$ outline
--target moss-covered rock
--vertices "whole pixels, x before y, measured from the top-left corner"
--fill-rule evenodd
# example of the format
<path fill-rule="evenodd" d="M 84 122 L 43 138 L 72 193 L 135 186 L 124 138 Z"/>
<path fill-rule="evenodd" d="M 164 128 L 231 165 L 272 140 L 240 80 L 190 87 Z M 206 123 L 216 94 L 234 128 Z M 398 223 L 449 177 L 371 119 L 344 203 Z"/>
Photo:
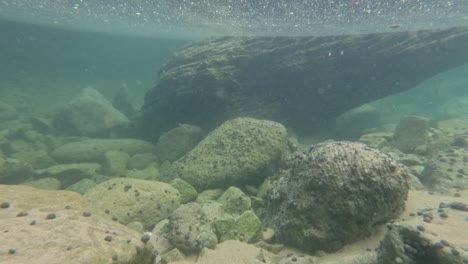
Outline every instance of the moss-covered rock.
<path fill-rule="evenodd" d="M 238 188 L 234 187 L 231 187 L 223 193 L 218 199 L 217 202 L 222 204 L 223 211 L 229 214 L 240 215 L 247 210 L 251 209 L 251 199 Z"/>
<path fill-rule="evenodd" d="M 199 127 L 191 125 L 185 124 L 179 124 L 179 126 L 168 131 L 164 133 L 160 136 L 158 141 L 156 145 L 156 149 L 157 153 L 162 159 L 167 160 L 171 162 L 175 161 L 183 156 L 196 146 L 196 145 L 201 139 L 203 134 L 203 130 Z"/>
<path fill-rule="evenodd" d="M 70 185 L 75 183 L 85 178 L 93 178 L 100 174 L 98 173 L 101 169 L 101 165 L 96 163 L 80 163 L 78 164 L 63 164 L 55 165 L 45 169 L 37 170 L 36 171 L 39 177 L 52 177 L 58 179 L 62 183 L 62 187 L 66 188 Z"/>
<path fill-rule="evenodd" d="M 30 164 L 31 165 L 33 169 L 41 169 L 56 165 L 56 162 L 48 155 L 46 151 L 40 150 L 36 151 L 20 152 L 15 153 L 11 156 L 12 158 L 20 160 Z"/>
<path fill-rule="evenodd" d="M 160 173 L 156 163 L 152 163 L 144 169 L 142 170 L 135 170 L 137 169 L 130 170 L 126 170 L 125 175 L 126 177 L 131 178 L 156 181 L 160 180 Z"/>
<path fill-rule="evenodd" d="M 131 157 L 128 161 L 127 166 L 128 169 L 133 169 L 142 170 L 146 168 L 151 164 L 157 163 L 159 159 L 155 154 L 151 153 L 139 153 L 141 154 L 136 154 Z"/>
<path fill-rule="evenodd" d="M 182 260 L 186 257 L 185 256 L 181 251 L 176 248 L 175 248 L 164 254 L 161 257 L 162 262 L 165 263 L 169 263 L 177 261 Z"/>
<path fill-rule="evenodd" d="M 103 211 L 109 211 L 109 214 L 114 216 L 121 222 L 125 224 L 135 221 L 139 221 L 147 228 L 151 227 L 158 222 L 166 217 L 175 209 L 180 205 L 180 195 L 176 189 L 166 183 L 126 178 L 115 178 L 99 184 L 87 192 L 84 196 L 98 208 Z"/>
<path fill-rule="evenodd" d="M 185 203 L 196 200 L 198 194 L 194 187 L 185 181 L 179 178 L 173 179 L 170 183 L 171 186 L 178 190 L 181 195 L 181 203 Z"/>
<path fill-rule="evenodd" d="M 192 150 L 188 154 L 176 161 L 173 165 L 175 175 L 188 182 L 198 190 L 204 190 L 209 188 L 226 187 L 233 185 L 254 184 L 261 182 L 266 175 L 277 166 L 277 163 L 287 149 L 287 138 L 286 129 L 281 124 L 270 121 L 247 118 L 238 118 L 227 121 L 213 131 L 207 136 Z"/>
<path fill-rule="evenodd" d="M 130 157 L 127 153 L 120 151 L 107 151 L 109 152 L 105 152 L 104 156 L 103 169 L 105 174 L 111 176 L 122 176 L 126 173 L 125 172 L 127 166 L 127 163 L 130 158 Z"/>
<path fill-rule="evenodd" d="M 48 190 L 57 190 L 61 189 L 61 183 L 58 179 L 54 178 L 42 178 L 44 179 L 39 179 L 27 182 L 22 185 L 24 185 L 31 186 L 39 189 Z"/>
<path fill-rule="evenodd" d="M 244 241 L 249 243 L 253 243 L 257 242 L 260 237 L 260 233 L 262 225 L 261 220 L 257 217 L 255 213 L 250 210 L 242 213 L 236 221 L 233 227 L 233 231 L 235 231 L 235 238 L 239 240 Z"/>
<path fill-rule="evenodd" d="M 67 187 L 66 190 L 68 190 L 76 192 L 83 195 L 84 194 L 90 189 L 96 186 L 97 184 L 94 180 L 90 179 L 84 178 L 73 184 Z"/>
<path fill-rule="evenodd" d="M 206 190 L 200 193 L 199 194 L 197 197 L 196 202 L 201 204 L 204 203 L 208 203 L 216 201 L 224 192 L 224 190 L 222 189 L 213 189 L 211 190 Z"/>

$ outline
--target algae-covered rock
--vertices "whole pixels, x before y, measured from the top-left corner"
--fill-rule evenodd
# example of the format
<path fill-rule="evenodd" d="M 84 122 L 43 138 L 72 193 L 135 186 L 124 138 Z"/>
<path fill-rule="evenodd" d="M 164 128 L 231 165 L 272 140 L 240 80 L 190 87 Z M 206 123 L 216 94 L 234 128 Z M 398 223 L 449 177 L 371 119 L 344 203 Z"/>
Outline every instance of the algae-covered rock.
<path fill-rule="evenodd" d="M 0 157 L 0 184 L 11 184 L 20 183 L 28 179 L 33 177 L 36 173 L 34 172 L 29 164 L 19 160 L 8 158 Z"/>
<path fill-rule="evenodd" d="M 110 214 L 114 216 L 122 223 L 127 224 L 133 221 L 139 221 L 147 228 L 152 226 L 169 215 L 173 210 L 179 206 L 180 202 L 180 195 L 176 189 L 166 183 L 127 178 L 114 178 L 99 184 L 86 192 L 84 196 L 98 208 L 103 211 L 108 210 Z"/>
<path fill-rule="evenodd" d="M 103 169 L 106 175 L 117 176 L 122 176 L 126 173 L 125 172 L 127 166 L 127 163 L 130 158 L 130 157 L 127 153 L 120 151 L 107 151 L 109 152 L 105 152 L 104 156 Z"/>
<path fill-rule="evenodd" d="M 224 193 L 224 190 L 222 189 L 214 189 L 210 190 L 206 190 L 198 194 L 196 201 L 196 202 L 201 204 L 205 203 L 209 203 L 214 202 Z"/>
<path fill-rule="evenodd" d="M 179 249 L 185 252 L 198 252 L 205 247 L 213 249 L 215 248 L 218 241 L 213 226 L 212 219 L 207 216 L 200 205 L 196 203 L 190 203 L 182 205 L 171 213 L 169 217 L 169 222 L 166 226 L 164 235 L 169 239 L 171 243 Z"/>
<path fill-rule="evenodd" d="M 8 201 L 11 205 L 8 209 L 0 209 L 0 228 L 9 232 L 0 232 L 1 247 L 0 252 L 0 263 L 5 264 L 43 263 L 52 264 L 79 264 L 88 263 L 93 264 L 118 263 L 112 259 L 118 258 L 118 262 L 125 263 L 137 254 L 135 247 L 144 245 L 140 240 L 141 233 L 126 227 L 112 220 L 106 215 L 76 193 L 68 191 L 62 191 L 40 190 L 29 186 L 17 185 L 0 185 L 0 202 Z M 48 214 L 55 214 L 55 219 L 45 219 Z M 26 216 L 17 217 L 18 212 L 27 212 Z M 9 249 L 16 249 L 15 254 L 8 254 Z M 89 216 L 84 216 L 83 212 L 90 212 Z M 141 264 L 150 262 L 137 262 Z"/>
<path fill-rule="evenodd" d="M 363 238 L 370 234 L 376 224 L 383 223 L 396 217 L 403 211 L 408 191 L 407 174 L 406 169 L 388 155 L 359 143 L 345 142 L 328 142 L 312 146 L 307 152 L 298 153 L 291 157 L 281 177 L 274 183 L 267 196 L 267 205 L 264 219 L 264 223 L 275 230 L 275 235 L 278 242 L 297 247 L 310 252 L 321 250 L 329 252 L 338 250 L 347 244 Z"/>
<path fill-rule="evenodd" d="M 51 152 L 51 156 L 58 162 L 63 163 L 75 163 L 98 162 L 104 161 L 104 154 L 108 151 L 121 151 L 126 153 L 129 155 L 134 155 L 140 153 L 149 153 L 154 152 L 154 146 L 150 143 L 145 141 L 134 139 L 86 139 L 80 141 L 68 143 L 58 146 L 55 150 Z"/>
<path fill-rule="evenodd" d="M 198 193 L 197 192 L 190 184 L 183 180 L 179 178 L 176 178 L 170 182 L 170 185 L 177 189 L 181 195 L 181 203 L 186 203 L 192 201 L 194 201 L 197 197 Z"/>
<path fill-rule="evenodd" d="M 262 225 L 262 223 L 255 213 L 249 210 L 242 213 L 236 221 L 231 232 L 235 232 L 235 237 L 236 239 L 250 243 L 256 243 L 260 237 L 260 233 Z"/>
<path fill-rule="evenodd" d="M 162 262 L 165 263 L 169 263 L 177 261 L 182 260 L 185 258 L 185 255 L 176 248 L 175 248 L 164 254 L 161 257 Z"/>
<path fill-rule="evenodd" d="M 429 121 L 427 118 L 419 116 L 402 116 L 398 125 L 394 133 L 393 138 L 392 145 L 400 150 L 405 153 L 415 153 L 416 149 L 421 146 L 427 144 L 429 136 Z"/>
<path fill-rule="evenodd" d="M 157 163 L 159 159 L 155 154 L 151 153 L 140 153 L 134 155 L 128 160 L 127 167 L 128 169 L 132 169 L 143 170 L 153 163 Z"/>
<path fill-rule="evenodd" d="M 468 148 L 459 148 L 455 147 L 438 153 L 435 157 L 431 158 L 426 164 L 423 171 L 420 176 L 421 182 L 430 189 L 437 191 L 448 192 L 453 189 L 464 190 L 468 189 L 468 170 L 467 166 L 468 158 Z"/>
<path fill-rule="evenodd" d="M 55 165 L 45 169 L 37 170 L 36 169 L 36 173 L 41 177 L 52 177 L 57 179 L 61 182 L 63 187 L 67 187 L 85 178 L 92 178 L 96 177 L 101 169 L 101 165 L 94 163 L 80 163 L 78 164 L 63 164 Z"/>
<path fill-rule="evenodd" d="M 39 189 L 48 190 L 57 190 L 61 189 L 62 184 L 61 183 L 58 179 L 54 178 L 42 178 L 44 179 L 39 179 L 31 181 L 29 181 L 25 183 L 22 184 L 24 185 L 31 186 Z"/>
<path fill-rule="evenodd" d="M 287 140 L 286 129 L 280 124 L 270 121 L 247 118 L 239 118 L 227 121 L 208 135 L 192 150 L 187 155 L 176 161 L 173 165 L 175 175 L 188 182 L 198 190 L 204 190 L 209 188 L 224 187 L 249 183 L 258 183 L 276 166 L 283 153 L 287 148 Z"/>
<path fill-rule="evenodd" d="M 223 193 L 218 199 L 217 202 L 222 204 L 223 209 L 225 213 L 239 215 L 248 210 L 251 209 L 251 199 L 239 189 L 235 187 L 231 187 Z"/>
<path fill-rule="evenodd" d="M 152 164 L 146 167 L 145 169 L 141 170 L 135 170 L 137 169 L 130 170 L 126 170 L 125 175 L 126 177 L 131 178 L 146 180 L 150 180 L 157 181 L 160 179 L 160 173 L 158 167 L 157 169 L 157 164 L 153 163 Z"/>
<path fill-rule="evenodd" d="M 120 129 L 126 127 L 129 122 L 128 118 L 123 114 L 112 106 L 112 105 L 104 96 L 94 89 L 90 88 L 84 88 L 80 95 L 74 98 L 64 107 L 58 111 L 54 121 L 54 125 L 58 130 L 71 135 L 88 136 L 107 136 L 112 129 Z"/>
<path fill-rule="evenodd" d="M 185 124 L 179 124 L 179 126 L 168 131 L 164 133 L 160 136 L 158 141 L 156 145 L 156 149 L 157 153 L 161 158 L 172 162 L 180 158 L 186 154 L 192 149 L 196 146 L 196 145 L 201 139 L 203 135 L 203 130 L 199 127 L 191 125 Z"/>
<path fill-rule="evenodd" d="M 86 178 L 84 178 L 73 184 L 67 187 L 66 190 L 68 190 L 76 192 L 83 195 L 84 194 L 90 189 L 96 186 L 97 184 L 94 180 Z"/>
<path fill-rule="evenodd" d="M 56 162 L 48 155 L 46 151 L 42 150 L 36 150 L 38 151 L 17 152 L 10 156 L 12 157 L 12 158 L 23 161 L 31 165 L 33 169 L 41 169 L 56 165 Z"/>

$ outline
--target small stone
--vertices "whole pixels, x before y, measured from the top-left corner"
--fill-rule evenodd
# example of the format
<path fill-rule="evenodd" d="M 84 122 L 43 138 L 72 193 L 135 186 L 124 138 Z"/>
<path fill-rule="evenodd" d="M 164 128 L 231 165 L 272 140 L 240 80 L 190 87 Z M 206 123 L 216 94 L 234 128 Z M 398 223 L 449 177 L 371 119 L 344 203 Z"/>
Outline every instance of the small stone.
<path fill-rule="evenodd" d="M 126 192 L 132 188 L 132 185 L 130 184 L 126 184 L 124 188 L 125 193 Z"/>
<path fill-rule="evenodd" d="M 104 240 L 109 242 L 112 241 L 113 237 L 109 235 L 105 237 Z"/>
<path fill-rule="evenodd" d="M 118 255 L 117 254 L 113 254 L 112 256 L 112 260 L 115 261 L 119 260 L 118 259 Z"/>
<path fill-rule="evenodd" d="M 22 211 L 20 212 L 15 216 L 19 217 L 23 217 L 28 215 L 28 212 Z"/>
<path fill-rule="evenodd" d="M 451 248 L 451 251 L 452 255 L 457 256 L 461 255 L 460 254 L 460 252 L 454 248 Z"/>
<path fill-rule="evenodd" d="M 70 205 L 66 205 L 64 208 L 68 210 L 72 208 Z"/>
<path fill-rule="evenodd" d="M 16 249 L 15 248 L 11 248 L 10 247 L 9 252 L 10 255 L 14 255 L 16 253 Z"/>
<path fill-rule="evenodd" d="M 112 217 L 113 222 L 114 221 L 118 221 L 118 217 L 114 215 Z"/>
<path fill-rule="evenodd" d="M 425 231 L 425 227 L 420 225 L 418 225 L 417 228 L 417 230 L 421 231 L 421 232 Z"/>
<path fill-rule="evenodd" d="M 461 194 L 457 192 L 455 194 L 454 192 L 454 197 L 461 197 Z"/>
<path fill-rule="evenodd" d="M 298 261 L 297 260 L 297 257 L 296 256 L 292 256 L 291 260 L 294 262 Z"/>
<path fill-rule="evenodd" d="M 141 241 L 146 244 L 151 238 L 152 237 L 152 233 L 148 232 L 145 232 L 141 237 Z"/>
<path fill-rule="evenodd" d="M 91 216 L 91 212 L 83 212 L 82 216 L 83 215 L 85 217 L 90 217 Z"/>
<path fill-rule="evenodd" d="M 67 246 L 66 250 L 67 249 L 69 251 L 73 249 L 73 248 L 71 245 Z"/>
<path fill-rule="evenodd" d="M 30 222 L 30 225 L 36 225 L 37 221 L 35 220 L 34 220 Z"/>
<path fill-rule="evenodd" d="M 444 219 L 448 218 L 448 214 L 444 212 L 443 212 L 439 214 L 440 217 Z"/>
<path fill-rule="evenodd" d="M 10 208 L 10 206 L 11 206 L 9 202 L 3 202 L 0 204 L 0 208 L 5 209 Z"/>
<path fill-rule="evenodd" d="M 436 241 L 438 242 L 434 243 L 434 248 L 439 249 L 439 250 L 445 247 L 444 243 L 440 242 L 442 241 Z"/>
<path fill-rule="evenodd" d="M 47 219 L 51 220 L 52 219 L 56 219 L 56 217 L 57 217 L 55 213 L 51 213 L 47 215 L 46 218 Z"/>

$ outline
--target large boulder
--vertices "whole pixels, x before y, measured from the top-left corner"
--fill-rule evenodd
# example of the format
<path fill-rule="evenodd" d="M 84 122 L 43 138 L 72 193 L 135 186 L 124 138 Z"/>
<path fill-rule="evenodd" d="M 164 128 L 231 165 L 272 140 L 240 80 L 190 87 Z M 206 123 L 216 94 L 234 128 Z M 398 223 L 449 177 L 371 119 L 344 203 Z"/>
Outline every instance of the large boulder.
<path fill-rule="evenodd" d="M 145 246 L 140 240 L 141 234 L 114 221 L 102 211 L 95 208 L 78 194 L 70 191 L 51 191 L 41 190 L 28 186 L 0 185 L 0 203 L 9 203 L 10 207 L 6 208 L 0 208 L 0 259 L 0 263 L 9 264 L 40 263 L 56 264 L 113 263 L 117 260 L 126 263 L 137 253 L 135 246 Z"/>
<path fill-rule="evenodd" d="M 81 94 L 70 101 L 64 108 L 59 110 L 54 120 L 54 124 L 57 129 L 67 134 L 86 136 L 107 136 L 113 130 L 117 130 L 125 128 L 128 125 L 129 121 L 127 117 L 119 111 L 113 107 L 112 103 L 107 100 L 104 96 L 94 89 L 88 87 L 82 90 Z"/>
<path fill-rule="evenodd" d="M 119 221 L 124 224 L 137 221 L 143 224 L 145 228 L 151 227 L 158 222 L 164 219 L 175 209 L 180 205 L 180 195 L 178 191 L 170 185 L 166 183 L 128 178 L 114 178 L 99 184 L 93 188 L 88 190 L 84 196 L 98 208 L 103 211 L 107 211 L 114 219 Z"/>
<path fill-rule="evenodd" d="M 436 74 L 466 63 L 468 59 L 468 28 L 453 28 L 433 31 L 418 31 L 417 35 L 406 32 L 378 33 L 355 35 L 291 37 L 231 37 L 215 38 L 189 45 L 178 52 L 161 68 L 157 85 L 146 94 L 140 131 L 146 137 L 153 137 L 182 123 L 197 125 L 208 131 L 226 120 L 241 116 L 245 116 L 273 120 L 293 128 L 300 133 L 315 131 L 323 126 L 323 121 L 327 121 L 346 111 L 367 102 L 409 89 L 424 80 Z"/>
<path fill-rule="evenodd" d="M 248 182 L 260 182 L 267 174 L 270 169 L 274 168 L 286 147 L 287 142 L 286 129 L 280 124 L 270 121 L 247 118 L 239 118 L 227 121 L 208 135 L 193 149 L 186 155 L 173 163 L 173 171 L 174 175 L 186 181 L 199 190 L 204 190 L 209 188 L 226 187 L 232 185 L 236 185 Z"/>
<path fill-rule="evenodd" d="M 264 223 L 275 230 L 278 242 L 297 247 L 310 252 L 321 250 L 328 252 L 335 251 L 341 248 L 346 244 L 359 240 L 369 235 L 375 225 L 388 221 L 398 216 L 403 210 L 408 191 L 407 174 L 404 168 L 396 161 L 389 156 L 377 150 L 358 143 L 344 142 L 329 142 L 313 146 L 306 152 L 294 155 L 290 160 L 282 176 L 272 186 L 267 196 L 267 205 Z"/>
<path fill-rule="evenodd" d="M 104 162 L 105 158 L 105 153 L 109 151 L 119 151 L 124 152 L 131 156 L 140 153 L 149 153 L 154 152 L 154 146 L 150 143 L 145 141 L 134 139 L 86 139 L 79 141 L 66 143 L 57 147 L 50 153 L 51 157 L 58 162 L 63 163 L 76 163 L 99 162 Z"/>

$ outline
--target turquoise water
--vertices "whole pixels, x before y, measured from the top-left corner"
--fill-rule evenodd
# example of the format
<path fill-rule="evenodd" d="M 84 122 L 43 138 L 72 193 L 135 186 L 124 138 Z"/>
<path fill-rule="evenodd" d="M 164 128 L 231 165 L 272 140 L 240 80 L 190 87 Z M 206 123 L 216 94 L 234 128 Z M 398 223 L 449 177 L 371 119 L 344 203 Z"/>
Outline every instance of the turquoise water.
<path fill-rule="evenodd" d="M 388 153 L 400 163 L 405 164 L 423 182 L 423 169 L 441 160 L 458 159 L 440 170 L 453 178 L 462 178 L 466 170 L 468 139 L 468 63 L 431 76 L 408 90 L 374 100 L 335 119 L 329 118 L 314 131 L 302 134 L 290 127 L 266 125 L 265 139 L 260 137 L 259 154 L 250 148 L 250 137 L 240 152 L 235 148 L 236 139 L 246 135 L 227 125 L 221 132 L 210 134 L 211 126 L 203 127 L 204 116 L 217 116 L 213 112 L 188 113 L 201 124 L 179 124 L 168 133 L 150 135 L 144 134 L 159 125 L 150 113 L 142 126 L 142 112 L 158 102 L 149 91 L 171 94 L 163 89 L 182 90 L 180 99 L 169 96 L 166 109 L 171 112 L 171 102 L 181 102 L 183 110 L 193 102 L 184 98 L 184 90 L 203 82 L 205 74 L 217 77 L 217 62 L 187 59 L 187 70 L 200 69 L 201 74 L 190 79 L 181 71 L 174 76 L 167 74 L 170 85 L 157 87 L 162 69 L 175 58 L 183 58 L 185 49 L 194 43 L 226 36 L 245 37 L 265 37 L 332 36 L 403 32 L 411 39 L 421 30 L 437 30 L 468 27 L 468 0 L 440 1 L 385 0 L 379 1 L 341 0 L 329 1 L 309 0 L 262 0 L 258 1 L 226 0 L 89 1 L 85 0 L 0 0 L 0 184 L 28 184 L 45 189 L 68 189 L 83 195 L 95 186 L 117 177 L 167 182 L 181 176 L 174 172 L 188 162 L 199 175 L 205 176 L 203 169 L 206 164 L 216 174 L 238 157 L 216 157 L 213 164 L 210 155 L 220 153 L 242 156 L 240 167 L 256 167 L 255 158 L 268 159 L 269 151 L 280 156 L 264 162 L 275 163 L 254 171 L 253 177 L 260 177 L 245 185 L 245 178 L 236 183 L 237 175 L 229 171 L 214 180 L 215 184 L 204 187 L 210 176 L 195 184 L 191 194 L 195 197 L 205 190 L 221 195 L 225 190 L 215 189 L 232 183 L 240 188 L 240 200 L 252 198 L 252 209 L 260 219 L 264 214 L 264 201 L 270 182 L 278 179 L 286 156 L 308 148 L 313 144 L 332 139 L 358 141 L 360 137 L 375 133 L 379 139 L 374 142 L 360 140 Z M 416 114 L 415 123 L 420 122 L 425 130 L 421 135 L 431 138 L 419 150 L 404 154 L 392 141 L 401 117 Z M 467 187 L 457 182 L 458 186 L 439 194 L 449 202 L 456 198 L 466 203 Z M 0 263 L 4 259 L 11 260 L 11 255 L 21 256 L 21 246 L 0 243 Z M 189 155 L 201 140 L 214 134 L 220 137 L 203 145 L 201 153 L 207 157 L 197 157 L 197 153 Z M 73 104 L 94 97 L 105 106 L 104 111 L 92 104 L 73 108 Z M 119 190 L 131 191 L 138 200 L 140 186 L 119 182 Z M 347 53 L 345 44 L 342 49 L 323 55 L 340 61 Z M 161 205 L 168 213 L 179 205 L 178 197 Z M 305 92 L 317 92 L 318 97 L 334 87 L 329 84 Z M 281 139 L 268 141 L 268 129 L 278 129 Z M 344 74 L 351 76 L 353 62 L 344 59 Z M 462 240 L 455 247 L 466 256 L 468 242 Z M 244 236 L 238 236 L 237 231 L 227 230 L 225 236 L 244 241 Z M 211 98 L 225 98 L 231 91 L 220 89 Z M 138 232 L 149 231 L 156 224 L 150 221 L 139 229 L 134 227 Z M 276 97 L 275 91 L 261 91 L 260 97 Z M 109 116 L 101 114 L 114 107 L 121 111 Z M 214 54 L 220 55 L 219 66 L 231 55 L 219 54 L 213 49 Z M 207 87 L 216 87 L 216 78 L 208 79 Z M 268 101 L 287 105 L 288 98 Z M 186 93 L 198 95 L 207 91 L 195 89 Z M 12 169 L 4 159 L 14 164 L 24 162 Z M 269 65 L 256 65 L 268 73 Z M 247 126 L 254 124 L 252 120 L 240 120 Z M 205 109 L 222 109 L 223 105 L 216 105 Z M 52 178 L 55 183 L 35 181 Z M 329 70 L 334 74 L 343 68 L 338 67 Z M 294 105 L 300 114 L 304 105 Z M 263 109 L 260 101 L 252 109 Z M 89 182 L 76 188 L 83 178 Z M 187 181 L 194 179 L 189 168 Z M 424 193 L 432 189 L 421 184 Z M 9 200 L 0 194 L 0 203 Z M 431 207 L 435 208 L 438 203 L 431 200 Z M 81 111 L 77 116 L 72 115 L 74 110 Z M 449 232 L 440 236 L 451 238 Z M 165 189 L 160 197 L 168 196 Z M 107 209 L 104 217 L 111 218 Z M 344 84 L 342 89 L 353 89 Z M 291 92 L 291 97 L 302 97 Z M 114 185 L 103 189 L 111 191 Z M 368 69 L 368 65 L 355 65 Z M 4 213 L 0 220 L 8 219 Z M 311 112 L 311 122 L 316 121 Z M 242 59 L 237 65 L 244 66 Z M 369 246 L 362 251 L 370 252 Z M 271 83 L 260 78 L 253 79 Z M 220 118 L 231 118 L 220 114 Z"/>

